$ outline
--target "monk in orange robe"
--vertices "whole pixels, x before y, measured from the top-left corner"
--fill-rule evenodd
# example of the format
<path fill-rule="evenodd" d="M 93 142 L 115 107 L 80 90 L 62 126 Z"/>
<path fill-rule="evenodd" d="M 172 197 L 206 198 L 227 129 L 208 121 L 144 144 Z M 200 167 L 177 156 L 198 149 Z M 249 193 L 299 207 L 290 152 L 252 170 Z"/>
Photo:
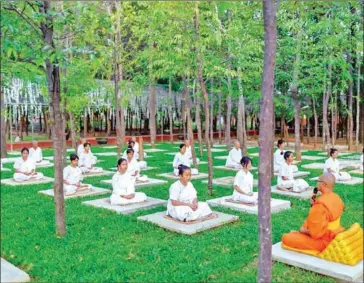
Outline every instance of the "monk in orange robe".
<path fill-rule="evenodd" d="M 340 218 L 343 212 L 344 205 L 340 197 L 335 193 L 333 191 L 335 183 L 335 177 L 330 173 L 325 173 L 318 178 L 317 185 L 318 189 L 322 194 L 316 201 L 311 200 L 312 207 L 306 220 L 301 227 L 299 232 L 293 231 L 282 236 L 282 247 L 287 246 L 291 248 L 302 250 L 313 250 L 318 252 L 322 252 L 338 233 L 339 233 L 345 230 L 340 224 Z"/>

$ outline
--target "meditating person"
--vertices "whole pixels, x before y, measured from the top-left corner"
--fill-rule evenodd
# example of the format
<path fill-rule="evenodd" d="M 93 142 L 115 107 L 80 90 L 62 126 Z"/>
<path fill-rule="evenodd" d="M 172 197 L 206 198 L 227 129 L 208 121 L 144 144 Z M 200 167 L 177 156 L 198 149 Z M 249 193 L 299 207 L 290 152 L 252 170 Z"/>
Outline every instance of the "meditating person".
<path fill-rule="evenodd" d="M 174 174 L 175 176 L 179 176 L 179 165 L 184 165 L 188 167 L 191 167 L 191 161 L 187 155 L 186 154 L 186 145 L 184 144 L 180 144 L 180 152 L 176 153 L 176 154 L 173 161 Z M 193 168 L 191 171 L 192 175 L 198 175 L 198 173 L 199 173 L 197 169 Z"/>
<path fill-rule="evenodd" d="M 349 173 L 340 171 L 340 163 L 338 159 L 337 160 L 338 154 L 338 150 L 334 148 L 331 148 L 329 154 L 330 155 L 329 159 L 326 160 L 324 168 L 324 173 L 327 172 L 328 172 L 334 175 L 337 182 L 338 181 L 346 181 L 351 180 L 351 177 Z"/>
<path fill-rule="evenodd" d="M 286 151 L 284 154 L 285 163 L 280 167 L 280 169 L 277 182 L 277 189 L 285 191 L 290 191 L 298 193 L 305 191 L 310 188 L 308 184 L 305 180 L 301 179 L 294 179 L 293 172 L 292 161 L 293 163 L 293 153 L 290 151 Z"/>
<path fill-rule="evenodd" d="M 81 181 L 83 178 L 82 174 L 82 170 L 78 167 L 79 157 L 75 154 L 71 154 L 70 157 L 70 165 L 69 165 L 63 169 L 63 173 L 64 193 L 67 195 L 73 194 L 77 192 L 85 191 L 91 188 L 93 186 L 86 184 L 82 184 Z"/>
<path fill-rule="evenodd" d="M 231 168 L 237 169 L 241 169 L 241 165 L 240 163 L 242 156 L 242 152 L 240 147 L 240 143 L 239 141 L 235 141 L 234 144 L 234 146 L 229 153 L 225 166 Z"/>
<path fill-rule="evenodd" d="M 43 160 L 42 151 L 42 149 L 38 146 L 38 142 L 37 141 L 33 141 L 33 148 L 32 146 L 29 150 L 29 158 L 34 160 L 36 163 L 36 165 L 46 165 L 50 164 L 49 160 Z"/>
<path fill-rule="evenodd" d="M 137 181 L 144 182 L 148 181 L 148 177 L 145 175 L 141 175 L 140 172 L 140 167 L 138 162 L 134 157 L 134 152 L 132 148 L 128 148 L 126 152 L 127 153 L 127 157 L 128 167 L 127 172 Z"/>
<path fill-rule="evenodd" d="M 144 161 L 139 161 L 139 154 L 134 151 L 135 143 L 134 141 L 130 140 L 128 143 L 128 148 L 124 152 L 122 156 L 122 158 L 127 159 L 127 151 L 129 149 L 133 149 L 134 153 L 133 158 L 138 162 L 140 169 L 146 169 L 147 167 L 147 162 L 143 160 Z"/>
<path fill-rule="evenodd" d="M 191 165 L 193 162 L 192 150 L 191 146 L 190 141 L 191 140 L 187 139 L 185 141 L 186 148 L 186 152 L 185 153 L 186 155 L 190 160 Z M 196 157 L 196 162 L 198 163 L 200 162 L 199 158 Z"/>
<path fill-rule="evenodd" d="M 203 202 L 199 202 L 197 198 L 197 193 L 194 187 L 190 181 L 191 177 L 191 169 L 185 165 L 181 164 L 178 168 L 179 172 L 179 180 L 172 184 L 169 190 L 169 198 L 167 206 L 167 211 L 166 215 L 171 217 L 177 220 L 186 222 L 193 221 L 210 216 L 213 213 L 207 203 Z"/>
<path fill-rule="evenodd" d="M 252 161 L 249 157 L 245 156 L 241 160 L 240 165 L 241 163 L 242 168 L 236 175 L 234 181 L 234 190 L 232 198 L 234 202 L 235 201 L 255 205 L 257 204 L 258 200 L 256 196 L 254 196 L 253 189 L 253 175 L 249 171 L 252 166 Z"/>
<path fill-rule="evenodd" d="M 280 139 L 277 143 L 277 147 L 278 147 L 274 154 L 274 172 L 278 173 L 280 168 L 285 162 L 284 155 L 285 151 L 284 149 L 286 144 L 284 140 Z M 293 173 L 294 172 L 298 172 L 298 167 L 292 164 Z"/>
<path fill-rule="evenodd" d="M 282 236 L 282 248 L 291 248 L 300 250 L 322 252 L 338 233 L 344 231 L 340 223 L 340 217 L 342 216 L 344 205 L 341 199 L 337 194 L 333 192 L 335 183 L 335 178 L 330 172 L 324 172 L 319 178 L 317 182 L 318 191 L 322 194 L 317 200 L 311 200 L 311 207 L 307 218 L 301 227 L 299 231 L 292 231 Z"/>
<path fill-rule="evenodd" d="M 34 160 L 29 158 L 29 149 L 24 147 L 21 151 L 21 157 L 20 157 L 15 161 L 14 166 L 15 172 L 13 176 L 13 179 L 17 182 L 22 182 L 32 180 L 38 180 L 43 178 L 45 176 L 41 173 L 35 172 L 36 166 L 35 162 Z"/>
<path fill-rule="evenodd" d="M 134 186 L 135 182 L 135 178 L 132 178 L 130 174 L 127 172 L 128 168 L 128 160 L 121 158 L 118 161 L 117 170 L 112 179 L 112 184 L 113 190 L 111 195 L 110 200 L 111 205 L 126 205 L 146 201 L 147 197 L 145 193 L 139 192 L 135 192 L 135 188 Z"/>
<path fill-rule="evenodd" d="M 84 152 L 84 144 L 87 142 L 85 138 L 80 138 L 79 143 L 77 150 L 77 154 L 80 158 L 82 152 Z"/>
<path fill-rule="evenodd" d="M 94 166 L 96 163 L 97 159 L 92 153 L 90 149 L 91 145 L 87 141 L 84 145 L 84 152 L 81 153 L 79 162 L 79 166 L 84 174 L 87 173 L 96 173 L 103 172 L 103 169 L 99 167 L 94 167 Z"/>
<path fill-rule="evenodd" d="M 133 140 L 134 144 L 133 148 L 134 152 L 138 157 L 137 159 L 139 159 L 139 142 L 138 144 L 137 140 L 135 136 L 134 135 L 131 139 L 132 142 Z M 148 153 L 144 152 L 144 158 L 148 155 L 146 154 Z"/>

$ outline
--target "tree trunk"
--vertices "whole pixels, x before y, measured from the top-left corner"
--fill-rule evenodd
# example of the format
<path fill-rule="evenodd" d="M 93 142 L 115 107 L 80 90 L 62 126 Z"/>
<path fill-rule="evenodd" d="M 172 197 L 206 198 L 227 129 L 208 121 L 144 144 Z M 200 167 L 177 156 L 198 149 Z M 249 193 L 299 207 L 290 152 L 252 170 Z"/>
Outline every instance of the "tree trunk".
<path fill-rule="evenodd" d="M 306 142 L 308 144 L 310 144 L 310 129 L 311 131 L 310 123 L 310 119 L 311 118 L 307 117 L 306 124 L 307 135 Z"/>
<path fill-rule="evenodd" d="M 207 152 L 208 162 L 208 194 L 212 196 L 212 181 L 213 177 L 212 158 L 211 146 L 209 136 L 209 121 L 210 115 L 209 106 L 208 95 L 205 84 L 203 78 L 203 64 L 201 56 L 200 46 L 199 37 L 200 39 L 199 30 L 199 2 L 195 2 L 195 15 L 194 20 L 195 34 L 196 54 L 197 68 L 198 78 L 204 99 L 205 115 L 205 140 Z"/>
<path fill-rule="evenodd" d="M 273 112 L 274 112 L 273 103 L 274 71 L 276 52 L 276 11 L 273 0 L 265 0 L 263 3 L 264 27 L 264 64 L 262 80 L 262 94 L 260 114 L 259 147 L 260 158 L 258 171 L 259 175 L 258 188 L 259 186 L 258 205 L 259 227 L 259 244 L 258 283 L 264 283 L 271 282 L 272 263 L 271 215 L 271 183 L 272 161 L 271 157 L 273 154 L 272 150 L 273 136 L 272 132 Z"/>
<path fill-rule="evenodd" d="M 65 217 L 63 183 L 63 154 L 62 156 L 63 148 L 63 141 L 65 138 L 61 111 L 60 106 L 60 73 L 58 61 L 51 62 L 48 58 L 45 62 L 49 95 L 51 99 L 51 111 L 53 123 L 52 122 L 53 130 L 54 166 L 54 192 L 56 223 L 56 231 L 58 235 L 62 236 L 66 234 Z M 56 49 L 53 40 L 53 14 L 51 11 L 51 1 L 44 1 L 38 5 L 40 12 L 46 19 L 40 23 L 40 27 L 43 34 L 44 45 Z"/>
<path fill-rule="evenodd" d="M 69 112 L 70 124 L 71 137 L 72 143 L 72 148 L 75 149 L 76 154 L 77 152 L 77 142 L 76 138 L 75 123 L 74 116 L 72 112 Z"/>
<path fill-rule="evenodd" d="M 170 76 L 169 79 L 169 96 L 170 102 L 168 106 L 169 123 L 170 139 L 170 143 L 174 144 L 173 143 L 173 103 L 172 86 L 172 81 Z"/>
<path fill-rule="evenodd" d="M 1 141 L 0 139 L 1 147 L 0 158 L 5 158 L 7 157 L 6 140 L 6 126 L 5 117 L 6 113 L 4 103 L 4 90 L 2 86 L 0 86 L 0 104 L 1 110 L 0 114 L 1 118 L 0 117 L 1 127 Z M 8 115 L 10 114 L 9 112 Z"/>
<path fill-rule="evenodd" d="M 327 90 L 325 86 L 324 85 L 323 102 L 323 128 L 322 132 L 323 139 L 322 137 L 323 145 L 323 150 L 327 151 L 330 144 L 331 143 L 330 138 L 330 133 L 328 121 L 328 114 L 329 100 L 331 96 L 332 92 L 332 67 L 331 62 L 328 66 L 328 70 L 329 76 L 327 84 Z"/>
<path fill-rule="evenodd" d="M 240 71 L 241 73 L 240 67 L 238 67 L 238 86 L 240 95 L 239 98 L 238 106 L 237 123 L 237 137 L 241 145 L 242 154 L 244 157 L 247 153 L 247 135 L 246 131 L 245 110 L 245 99 L 244 97 L 241 76 Z"/>
<path fill-rule="evenodd" d="M 356 151 L 359 151 L 359 139 L 360 121 L 360 76 L 361 70 L 360 65 L 361 59 L 360 61 L 360 56 L 358 53 L 358 57 L 359 59 L 357 61 L 358 66 L 357 85 L 356 107 L 356 132 L 355 139 Z M 363 117 L 362 120 L 364 120 Z"/>
<path fill-rule="evenodd" d="M 106 117 L 106 125 L 107 129 L 106 132 L 106 136 L 109 137 L 111 133 L 111 126 L 110 111 L 111 111 L 109 107 L 107 108 Z"/>
<path fill-rule="evenodd" d="M 214 81 L 212 77 L 210 84 L 211 82 L 211 86 L 210 99 L 211 97 L 210 104 L 210 142 L 212 147 L 213 145 L 213 118 L 214 110 L 213 112 L 214 106 L 213 108 L 214 100 L 214 90 L 213 92 L 214 86 Z"/>
<path fill-rule="evenodd" d="M 202 137 L 201 120 L 200 113 L 201 109 L 201 105 L 200 98 L 199 94 L 195 91 L 197 87 L 197 83 L 195 79 L 194 84 L 193 95 L 195 98 L 196 111 L 195 114 L 195 120 L 197 128 L 197 133 L 199 145 L 199 150 L 200 158 L 202 158 L 203 154 L 203 144 Z"/>
<path fill-rule="evenodd" d="M 227 151 L 230 151 L 231 147 L 231 112 L 232 108 L 231 101 L 232 92 L 231 77 L 232 76 L 228 75 L 228 93 L 226 99 L 226 104 L 227 108 L 226 117 L 225 137 L 225 141 L 227 149 Z M 229 70 L 231 69 L 231 65 L 229 62 Z"/>
<path fill-rule="evenodd" d="M 316 102 L 314 96 L 312 96 L 312 103 L 313 107 L 314 121 L 314 146 L 315 150 L 317 146 L 318 130 L 319 132 L 318 125 L 319 127 L 318 122 L 318 117 L 316 109 Z"/>
<path fill-rule="evenodd" d="M 353 150 L 353 135 L 354 137 L 353 130 L 353 122 L 354 124 L 353 117 L 353 81 L 351 78 L 349 81 L 348 101 L 348 124 L 347 133 L 348 145 L 348 149 L 349 151 Z M 352 78 L 353 76 L 353 72 L 351 66 L 351 57 L 349 52 L 347 52 L 347 62 L 350 67 L 349 68 L 350 77 Z"/>
<path fill-rule="evenodd" d="M 221 146 L 222 142 L 222 125 L 221 121 L 222 107 L 222 101 L 221 84 L 221 80 L 220 78 L 219 85 L 218 102 L 218 116 L 217 114 L 218 119 L 219 131 L 218 130 L 219 138 L 219 143 Z"/>
<path fill-rule="evenodd" d="M 87 138 L 88 130 L 88 121 L 87 116 L 88 116 L 87 112 L 87 108 L 85 108 L 84 113 L 84 132 L 83 137 L 86 138 Z"/>

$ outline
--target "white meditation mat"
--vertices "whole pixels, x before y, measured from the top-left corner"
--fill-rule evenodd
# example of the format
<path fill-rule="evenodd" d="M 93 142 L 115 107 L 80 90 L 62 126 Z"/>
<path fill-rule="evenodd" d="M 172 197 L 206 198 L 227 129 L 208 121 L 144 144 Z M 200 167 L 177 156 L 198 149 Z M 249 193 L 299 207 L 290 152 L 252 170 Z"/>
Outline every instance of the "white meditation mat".
<path fill-rule="evenodd" d="M 7 154 L 12 155 L 16 155 L 20 156 L 21 154 L 21 152 L 19 151 L 7 151 Z"/>
<path fill-rule="evenodd" d="M 67 148 L 66 151 L 69 152 L 76 152 L 74 148 Z"/>
<path fill-rule="evenodd" d="M 156 152 L 164 152 L 168 150 L 160 149 L 152 148 L 150 149 L 146 149 L 143 151 L 149 153 Z"/>
<path fill-rule="evenodd" d="M 226 149 L 211 148 L 211 152 L 226 152 Z M 207 149 L 204 149 L 205 152 L 207 152 Z"/>
<path fill-rule="evenodd" d="M 209 163 L 205 161 L 201 161 L 197 164 L 200 165 L 208 164 Z M 173 162 L 167 162 L 167 164 L 173 164 Z M 192 165 L 193 165 L 193 164 L 192 163 Z"/>
<path fill-rule="evenodd" d="M 91 173 L 83 173 L 82 175 L 84 178 L 89 177 L 101 176 L 106 175 L 110 175 L 115 173 L 116 172 L 108 171 L 105 170 L 101 172 Z"/>
<path fill-rule="evenodd" d="M 219 148 L 223 148 L 221 147 L 226 148 L 226 145 L 222 144 L 214 144 L 213 147 Z"/>
<path fill-rule="evenodd" d="M 349 171 L 349 173 L 354 174 L 362 174 L 363 176 L 364 172 L 364 171 L 359 169 L 355 170 Z"/>
<path fill-rule="evenodd" d="M 234 171 L 236 172 L 242 169 L 239 169 L 227 167 L 223 165 L 220 166 L 213 166 L 213 168 L 218 169 L 232 171 Z M 255 167 L 253 167 L 249 170 L 256 170 L 259 168 Z"/>
<path fill-rule="evenodd" d="M 311 172 L 303 171 L 297 171 L 299 172 L 295 172 L 294 171 L 293 176 L 295 179 L 298 178 L 303 178 L 311 174 L 309 173 Z M 274 175 L 277 176 L 280 174 L 276 172 L 275 171 Z"/>
<path fill-rule="evenodd" d="M 139 170 L 144 171 L 145 171 L 157 169 L 157 167 L 149 167 L 149 166 L 146 168 L 142 168 Z M 117 167 L 113 167 L 108 169 L 115 171 L 117 170 Z"/>
<path fill-rule="evenodd" d="M 135 184 L 135 189 L 146 187 L 147 187 L 164 184 L 168 183 L 167 181 L 158 179 L 148 178 L 148 180 L 147 182 L 143 182 L 137 181 Z M 112 180 L 103 180 L 99 183 L 106 184 L 112 185 Z"/>
<path fill-rule="evenodd" d="M 164 173 L 162 174 L 157 174 L 157 176 L 159 176 L 172 179 L 177 179 L 175 180 L 179 179 L 179 176 L 176 176 L 172 173 Z M 200 173 L 196 175 L 192 175 L 191 173 L 191 179 L 196 179 L 207 178 L 208 176 L 208 174 L 206 173 Z"/>
<path fill-rule="evenodd" d="M 253 214 L 258 214 L 258 205 L 251 206 L 249 205 L 226 201 L 227 200 L 232 199 L 232 196 L 226 196 L 224 197 L 208 200 L 207 199 L 207 203 L 211 206 L 219 206 L 230 209 L 248 213 Z M 282 210 L 289 209 L 291 205 L 290 201 L 271 198 L 271 214 L 276 213 Z M 258 197 L 258 193 L 254 192 L 254 196 Z"/>
<path fill-rule="evenodd" d="M 356 177 L 352 177 L 351 180 L 345 181 L 336 181 L 336 183 L 349 185 L 353 185 L 362 184 L 363 182 L 363 178 Z M 315 178 L 310 178 L 311 181 L 317 181 L 319 177 L 313 177 Z"/>
<path fill-rule="evenodd" d="M 99 156 L 117 156 L 117 152 L 104 152 L 100 153 L 94 153 L 94 155 Z"/>
<path fill-rule="evenodd" d="M 16 161 L 16 160 L 20 158 L 18 157 L 11 157 L 7 158 L 1 158 L 1 163 L 3 164 L 8 163 L 12 163 Z"/>
<path fill-rule="evenodd" d="M 48 157 L 43 157 L 43 159 L 51 161 L 54 161 L 54 156 L 46 156 Z M 102 162 L 104 162 L 104 160 L 97 159 L 96 164 Z M 67 163 L 70 163 L 70 160 L 68 156 L 67 159 Z"/>
<path fill-rule="evenodd" d="M 357 160 L 341 160 L 343 159 L 339 160 L 340 164 L 340 169 L 351 168 L 356 169 L 360 167 L 360 162 Z M 308 169 L 324 169 L 325 165 L 324 163 L 311 163 L 309 164 L 304 165 L 301 167 Z"/>
<path fill-rule="evenodd" d="M 217 218 L 209 219 L 201 222 L 197 222 L 192 224 L 186 224 L 169 219 L 165 218 L 166 213 L 164 210 L 163 212 L 159 212 L 148 215 L 137 217 L 138 220 L 150 222 L 162 228 L 166 229 L 170 231 L 179 233 L 183 234 L 192 235 L 202 231 L 214 228 L 229 223 L 233 222 L 238 221 L 239 217 L 237 216 L 227 214 L 219 212 L 213 211 L 213 213 L 217 214 Z"/>
<path fill-rule="evenodd" d="M 223 160 L 225 160 L 229 157 L 227 156 L 215 156 L 214 159 Z"/>
<path fill-rule="evenodd" d="M 169 155 L 170 155 L 174 156 L 179 152 L 168 152 L 164 154 Z"/>
<path fill-rule="evenodd" d="M 38 180 L 34 179 L 32 179 L 28 181 L 20 182 L 16 182 L 13 178 L 5 179 L 1 180 L 1 184 L 5 184 L 11 186 L 19 186 L 39 184 L 47 183 L 55 181 L 54 180 L 54 178 L 52 178 L 44 176 L 43 178 Z"/>
<path fill-rule="evenodd" d="M 116 144 L 115 146 L 103 146 L 100 148 L 107 149 L 116 149 L 117 148 Z"/>
<path fill-rule="evenodd" d="M 42 168 L 53 167 L 54 165 L 54 164 L 50 162 L 51 163 L 45 164 L 40 163 L 42 164 L 40 164 L 36 163 L 36 168 Z"/>
<path fill-rule="evenodd" d="M 272 259 L 276 261 L 280 262 L 306 270 L 310 271 L 331 277 L 348 282 L 352 282 L 356 281 L 362 277 L 363 273 L 363 260 L 356 265 L 357 266 L 352 266 L 330 261 L 325 260 L 320 258 L 305 254 L 289 250 L 283 249 L 281 246 L 281 242 L 280 242 L 272 246 Z"/>
<path fill-rule="evenodd" d="M 131 204 L 129 205 L 111 205 L 110 202 L 110 198 L 105 198 L 82 202 L 82 204 L 99 208 L 102 208 L 114 211 L 119 214 L 130 214 L 135 212 L 139 210 L 148 209 L 149 209 L 162 205 L 166 206 L 168 201 L 155 198 L 147 197 L 147 200 L 143 202 Z"/>
<path fill-rule="evenodd" d="M 111 190 L 95 187 L 90 188 L 92 189 L 82 191 L 78 193 L 66 195 L 64 195 L 64 199 L 67 199 L 79 197 L 84 197 L 91 196 L 102 195 L 106 194 L 111 193 Z M 38 191 L 38 193 L 54 197 L 54 189 L 50 189 L 46 190 Z"/>
<path fill-rule="evenodd" d="M 11 169 L 3 167 L 3 168 L 0 170 L 4 172 L 7 171 L 11 171 Z"/>
<path fill-rule="evenodd" d="M 152 144 L 150 143 L 144 143 L 145 146 L 152 146 Z M 155 143 L 155 146 L 157 146 L 161 144 Z"/>
<path fill-rule="evenodd" d="M 0 282 L 26 282 L 30 281 L 30 278 L 28 274 L 7 261 L 5 259 L 1 258 L 1 278 Z"/>
<path fill-rule="evenodd" d="M 231 189 L 233 188 L 234 180 L 235 177 L 233 176 L 227 176 L 229 177 L 225 177 L 217 178 L 212 180 L 213 185 L 222 186 L 230 187 Z M 253 186 L 257 186 L 258 184 L 258 180 L 254 179 L 253 182 Z M 207 184 L 208 184 L 208 180 L 203 180 L 202 183 Z"/>
<path fill-rule="evenodd" d="M 347 152 L 339 152 L 339 157 L 342 156 L 350 155 L 353 153 Z M 329 156 L 328 152 L 319 152 L 318 155 L 326 156 L 327 159 Z"/>
<path fill-rule="evenodd" d="M 278 190 L 276 186 L 272 186 L 271 188 L 271 192 L 277 194 L 285 196 L 287 196 L 300 199 L 309 199 L 311 198 L 313 193 L 313 189 L 312 188 L 300 193 L 298 193 L 287 191 Z"/>
<path fill-rule="evenodd" d="M 321 160 L 325 158 L 324 156 L 315 156 L 303 155 L 301 156 L 302 160 L 308 160 L 312 161 Z"/>

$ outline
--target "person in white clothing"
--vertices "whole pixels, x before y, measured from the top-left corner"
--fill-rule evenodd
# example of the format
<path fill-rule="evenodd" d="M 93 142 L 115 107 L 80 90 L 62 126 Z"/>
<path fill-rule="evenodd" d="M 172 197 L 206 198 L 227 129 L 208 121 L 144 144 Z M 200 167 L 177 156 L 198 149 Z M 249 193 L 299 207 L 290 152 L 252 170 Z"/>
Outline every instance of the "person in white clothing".
<path fill-rule="evenodd" d="M 131 141 L 135 144 L 132 147 L 137 157 L 138 160 L 139 158 L 139 143 L 138 143 L 136 138 L 134 135 L 129 142 Z M 146 154 L 148 153 L 144 152 L 144 158 L 148 155 Z"/>
<path fill-rule="evenodd" d="M 75 154 L 71 154 L 70 157 L 70 165 L 69 165 L 63 169 L 63 178 L 64 186 L 63 184 L 64 192 L 67 196 L 68 195 L 76 193 L 76 192 L 85 191 L 92 188 L 92 186 L 87 184 L 82 184 L 81 182 L 82 178 L 83 180 L 82 171 L 78 166 L 79 157 Z"/>
<path fill-rule="evenodd" d="M 39 146 L 38 148 L 38 143 L 37 141 L 33 141 L 33 147 L 30 148 L 29 153 L 29 158 L 34 160 L 38 166 L 44 165 L 48 165 L 50 164 L 49 160 L 43 160 L 42 151 L 42 150 Z"/>
<path fill-rule="evenodd" d="M 186 141 L 185 139 L 186 151 L 185 153 L 186 155 L 190 160 L 191 165 L 193 162 L 192 149 L 191 144 L 189 139 L 188 139 Z M 197 165 L 200 161 L 199 158 L 196 157 L 196 159 Z"/>
<path fill-rule="evenodd" d="M 114 175 L 112 179 L 112 184 L 113 190 L 111 195 L 110 200 L 111 205 L 126 205 L 146 201 L 147 197 L 145 193 L 139 192 L 135 192 L 135 178 L 132 178 L 130 174 L 127 172 L 128 168 L 128 160 L 121 158 L 118 161 L 118 171 Z"/>
<path fill-rule="evenodd" d="M 15 161 L 14 167 L 15 171 L 13 178 L 16 182 L 22 182 L 30 180 L 38 180 L 43 178 L 45 176 L 41 173 L 39 173 L 35 172 L 36 165 L 34 160 L 29 158 L 29 152 L 28 148 L 23 148 L 21 151 L 21 157 Z"/>
<path fill-rule="evenodd" d="M 139 159 L 139 154 L 135 152 L 133 148 L 134 148 L 135 143 L 133 141 L 129 141 L 127 150 L 125 150 L 122 156 L 122 158 L 127 159 L 127 151 L 128 149 L 132 149 L 134 152 L 133 158 L 138 162 L 140 169 L 146 169 L 147 167 L 147 162 L 143 160 L 144 161 L 141 161 L 137 160 Z"/>
<path fill-rule="evenodd" d="M 305 191 L 310 188 L 308 184 L 305 180 L 301 179 L 294 179 L 293 174 L 293 169 L 292 165 L 293 159 L 293 153 L 290 151 L 286 151 L 284 154 L 285 163 L 280 167 L 280 169 L 277 182 L 277 189 L 285 191 L 290 191 L 298 193 Z"/>
<path fill-rule="evenodd" d="M 278 147 L 274 154 L 274 172 L 278 173 L 281 166 L 285 163 L 284 156 L 285 151 L 284 149 L 286 144 L 284 140 L 280 139 L 277 143 L 277 147 Z M 298 166 L 291 164 L 293 172 L 298 172 Z"/>
<path fill-rule="evenodd" d="M 235 177 L 234 182 L 234 190 L 232 198 L 235 202 L 236 201 L 249 204 L 257 205 L 258 200 L 256 196 L 254 196 L 253 189 L 253 175 L 248 171 L 251 169 L 252 165 L 252 161 L 249 157 L 245 156 L 241 159 L 241 163 L 242 169 L 238 171 L 238 172 Z"/>
<path fill-rule="evenodd" d="M 334 148 L 331 148 L 329 153 L 330 155 L 329 159 L 326 160 L 323 173 L 328 172 L 334 175 L 337 182 L 338 181 L 344 181 L 351 180 L 351 177 L 349 173 L 345 172 L 340 172 L 340 163 L 338 159 L 337 160 L 338 154 L 338 150 Z"/>
<path fill-rule="evenodd" d="M 84 152 L 84 144 L 88 141 L 84 138 L 81 138 L 79 142 L 79 144 L 77 150 L 77 154 L 80 158 L 82 152 Z M 89 150 L 91 153 L 91 148 Z"/>
<path fill-rule="evenodd" d="M 242 152 L 240 147 L 240 143 L 239 141 L 235 141 L 234 144 L 234 146 L 229 153 L 225 166 L 231 168 L 237 169 L 241 169 L 242 168 L 240 163 L 242 156 Z"/>
<path fill-rule="evenodd" d="M 194 221 L 208 216 L 212 214 L 211 210 L 207 203 L 203 202 L 199 202 L 197 198 L 197 193 L 194 187 L 190 181 L 191 177 L 191 169 L 185 165 L 181 164 L 178 169 L 180 179 L 171 185 L 169 192 L 169 198 L 167 206 L 167 210 L 166 215 L 167 215 L 177 220 L 186 222 L 190 221 Z"/>
<path fill-rule="evenodd" d="M 174 174 L 175 176 L 179 176 L 179 171 L 178 169 L 181 164 L 186 166 L 190 168 L 191 166 L 191 161 L 187 155 L 186 154 L 186 145 L 184 144 L 180 144 L 180 152 L 175 155 L 173 162 Z M 199 174 L 198 170 L 194 168 L 195 169 L 191 169 L 192 176 L 193 175 L 197 175 Z"/>
<path fill-rule="evenodd" d="M 141 175 L 140 172 L 140 167 L 138 161 L 132 156 L 134 156 L 134 152 L 132 148 L 128 148 L 126 152 L 127 154 L 128 168 L 127 172 L 134 178 L 136 179 L 136 181 L 144 182 L 148 181 L 148 177 L 145 175 Z"/>
<path fill-rule="evenodd" d="M 81 169 L 83 173 L 98 173 L 103 171 L 103 169 L 99 167 L 94 167 L 94 166 L 96 163 L 97 159 L 92 153 L 90 150 L 91 145 L 89 144 L 91 143 L 86 142 L 84 145 L 84 152 L 81 153 L 79 162 L 79 166 Z"/>

